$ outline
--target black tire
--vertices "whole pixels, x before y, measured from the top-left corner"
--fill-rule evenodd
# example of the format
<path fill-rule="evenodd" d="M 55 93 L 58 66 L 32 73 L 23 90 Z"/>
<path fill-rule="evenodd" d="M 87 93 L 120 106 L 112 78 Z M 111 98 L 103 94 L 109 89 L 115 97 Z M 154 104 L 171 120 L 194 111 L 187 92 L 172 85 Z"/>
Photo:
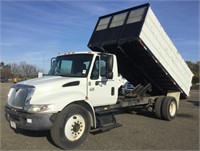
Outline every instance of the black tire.
<path fill-rule="evenodd" d="M 160 119 L 162 119 L 162 104 L 165 97 L 161 97 L 163 96 L 159 97 L 156 99 L 155 108 L 155 112 L 156 116 Z"/>
<path fill-rule="evenodd" d="M 55 121 L 54 122 L 50 132 L 51 132 L 51 135 L 52 139 L 57 146 L 63 149 L 70 149 L 74 148 L 78 146 L 84 141 L 88 134 L 90 130 L 90 119 L 88 111 L 83 107 L 79 105 L 73 104 L 71 104 L 63 109 L 58 115 Z"/>
<path fill-rule="evenodd" d="M 164 120 L 168 120 L 169 121 L 175 118 L 175 117 L 177 113 L 177 103 L 174 97 L 165 97 L 164 101 L 163 99 L 162 108 L 162 117 Z"/>

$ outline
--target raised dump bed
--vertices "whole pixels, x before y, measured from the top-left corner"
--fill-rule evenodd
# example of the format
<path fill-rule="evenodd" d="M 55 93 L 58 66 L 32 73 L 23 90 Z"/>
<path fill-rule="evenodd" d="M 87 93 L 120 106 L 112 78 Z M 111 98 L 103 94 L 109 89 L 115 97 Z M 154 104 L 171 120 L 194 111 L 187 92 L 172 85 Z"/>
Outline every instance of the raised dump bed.
<path fill-rule="evenodd" d="M 118 59 L 119 73 L 134 85 L 142 84 L 144 86 L 150 83 L 152 84 L 152 95 L 166 95 L 168 91 L 181 91 L 181 98 L 186 98 L 189 94 L 190 87 L 193 74 L 190 70 L 172 42 L 164 30 L 150 7 L 150 4 L 146 4 L 135 7 L 117 12 L 100 17 L 97 23 L 90 40 L 87 46 L 93 51 L 108 52 L 116 55 Z"/>

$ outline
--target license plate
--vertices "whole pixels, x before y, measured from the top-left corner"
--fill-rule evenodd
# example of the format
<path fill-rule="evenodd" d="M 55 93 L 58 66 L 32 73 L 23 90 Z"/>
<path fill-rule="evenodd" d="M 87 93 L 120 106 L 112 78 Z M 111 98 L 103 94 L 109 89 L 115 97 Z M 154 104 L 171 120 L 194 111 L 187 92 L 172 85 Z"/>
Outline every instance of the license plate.
<path fill-rule="evenodd" d="M 15 129 L 16 129 L 16 123 L 12 121 L 10 121 L 10 126 Z"/>

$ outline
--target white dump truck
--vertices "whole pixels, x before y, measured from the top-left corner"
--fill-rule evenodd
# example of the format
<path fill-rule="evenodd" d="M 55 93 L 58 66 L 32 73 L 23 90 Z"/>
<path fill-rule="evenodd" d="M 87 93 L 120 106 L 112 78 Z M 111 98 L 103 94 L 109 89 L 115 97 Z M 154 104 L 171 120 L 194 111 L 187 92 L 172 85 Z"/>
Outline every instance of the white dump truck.
<path fill-rule="evenodd" d="M 46 76 L 13 84 L 8 95 L 8 100 L 5 109 L 5 115 L 10 124 L 13 129 L 40 130 L 50 130 L 52 139 L 58 147 L 65 149 L 73 148 L 82 143 L 89 132 L 100 131 L 106 131 L 121 125 L 115 120 L 115 115 L 119 111 L 126 109 L 132 110 L 136 109 L 145 109 L 154 113 L 158 118 L 171 121 L 176 115 L 180 98 L 186 98 L 189 93 L 192 77 L 192 73 L 165 32 L 148 4 L 138 6 L 100 17 L 89 41 L 88 46 L 92 51 L 88 52 L 75 52 L 63 54 L 52 59 L 51 68 L 48 75 Z M 120 79 L 122 75 L 126 79 L 135 87 L 132 91 L 124 94 L 120 93 Z"/>

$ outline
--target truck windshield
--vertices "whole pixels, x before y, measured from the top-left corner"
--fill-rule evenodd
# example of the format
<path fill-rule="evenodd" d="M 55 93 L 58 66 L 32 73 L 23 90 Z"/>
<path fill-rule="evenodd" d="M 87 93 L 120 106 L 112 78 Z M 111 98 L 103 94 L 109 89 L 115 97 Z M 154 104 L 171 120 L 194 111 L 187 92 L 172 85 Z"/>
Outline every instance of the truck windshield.
<path fill-rule="evenodd" d="M 87 77 L 87 75 L 89 71 L 89 69 L 93 56 L 92 54 L 71 54 L 73 55 L 69 55 L 61 56 L 57 57 L 55 63 L 54 61 L 53 65 L 50 70 L 48 74 L 50 76 L 57 76 L 74 77 Z"/>

